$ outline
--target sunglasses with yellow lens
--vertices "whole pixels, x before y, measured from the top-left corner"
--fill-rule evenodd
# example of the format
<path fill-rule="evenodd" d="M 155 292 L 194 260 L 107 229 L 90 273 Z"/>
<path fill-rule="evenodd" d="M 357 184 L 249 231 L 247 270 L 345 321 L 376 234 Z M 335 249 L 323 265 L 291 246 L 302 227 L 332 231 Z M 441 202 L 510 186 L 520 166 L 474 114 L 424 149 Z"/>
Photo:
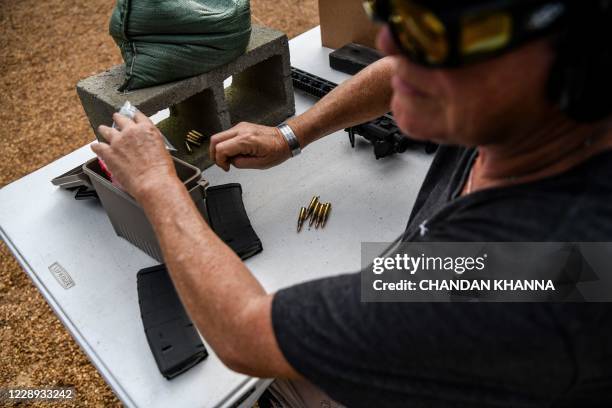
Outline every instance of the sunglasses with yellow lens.
<path fill-rule="evenodd" d="M 562 24 L 567 13 L 567 0 L 554 1 L 528 0 L 468 1 L 433 0 L 429 1 L 393 0 L 366 0 L 363 4 L 368 15 L 374 20 L 388 25 L 398 46 L 413 62 L 430 67 L 458 67 L 498 55 L 529 40 L 552 32 Z"/>

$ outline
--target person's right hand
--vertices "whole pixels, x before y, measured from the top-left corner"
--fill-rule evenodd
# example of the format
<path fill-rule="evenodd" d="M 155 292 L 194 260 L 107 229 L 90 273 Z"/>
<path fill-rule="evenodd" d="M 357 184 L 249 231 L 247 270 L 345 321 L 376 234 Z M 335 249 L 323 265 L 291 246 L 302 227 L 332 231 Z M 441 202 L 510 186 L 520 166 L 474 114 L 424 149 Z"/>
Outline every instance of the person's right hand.
<path fill-rule="evenodd" d="M 238 168 L 266 169 L 279 164 L 291 157 L 291 153 L 288 144 L 276 127 L 271 127 L 242 122 L 230 129 L 212 136 L 210 142 L 210 158 L 220 167 L 226 171 L 230 170 L 230 164 Z"/>

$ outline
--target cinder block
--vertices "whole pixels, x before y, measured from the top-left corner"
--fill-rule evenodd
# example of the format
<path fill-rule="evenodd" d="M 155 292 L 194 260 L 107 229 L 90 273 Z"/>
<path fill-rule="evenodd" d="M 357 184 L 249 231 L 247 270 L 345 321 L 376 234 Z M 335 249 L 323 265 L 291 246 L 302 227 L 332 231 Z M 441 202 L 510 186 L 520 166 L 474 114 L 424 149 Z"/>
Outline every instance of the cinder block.
<path fill-rule="evenodd" d="M 112 115 L 128 100 L 145 114 L 150 115 L 170 107 L 170 117 L 158 124 L 159 128 L 178 150 L 174 155 L 202 169 L 212 165 L 208 155 L 208 140 L 200 147 L 193 147 L 193 154 L 188 154 L 184 141 L 187 131 L 194 129 L 208 136 L 227 129 L 241 121 L 247 121 L 271 126 L 276 125 L 295 113 L 295 106 L 290 65 L 288 40 L 285 34 L 265 27 L 253 26 L 250 42 L 244 55 L 228 64 L 201 75 L 170 83 L 129 92 L 118 92 L 118 87 L 122 84 L 125 72 L 124 65 L 115 66 L 106 71 L 83 80 L 77 84 L 77 91 L 84 109 L 97 138 L 101 138 L 96 129 L 101 124 L 112 125 Z M 232 85 L 224 89 L 223 81 L 232 76 Z"/>

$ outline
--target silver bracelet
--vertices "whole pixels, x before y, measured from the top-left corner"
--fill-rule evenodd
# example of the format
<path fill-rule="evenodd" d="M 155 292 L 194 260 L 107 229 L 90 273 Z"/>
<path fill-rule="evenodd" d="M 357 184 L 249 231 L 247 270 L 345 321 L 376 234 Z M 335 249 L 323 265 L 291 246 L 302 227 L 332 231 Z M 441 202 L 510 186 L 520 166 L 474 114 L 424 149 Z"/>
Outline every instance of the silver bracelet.
<path fill-rule="evenodd" d="M 301 150 L 298 139 L 293 131 L 285 122 L 277 127 L 288 144 L 291 152 L 292 158 L 300 154 Z"/>

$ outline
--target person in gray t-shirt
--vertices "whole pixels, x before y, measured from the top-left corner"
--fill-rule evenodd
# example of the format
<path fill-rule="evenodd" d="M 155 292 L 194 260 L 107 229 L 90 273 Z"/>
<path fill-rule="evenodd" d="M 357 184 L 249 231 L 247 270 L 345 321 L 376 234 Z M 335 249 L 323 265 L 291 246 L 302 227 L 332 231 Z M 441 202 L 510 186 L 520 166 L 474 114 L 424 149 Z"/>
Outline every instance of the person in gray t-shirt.
<path fill-rule="evenodd" d="M 372 16 L 383 23 L 377 44 L 388 55 L 342 84 L 306 112 L 289 120 L 282 129 L 245 123 L 211 137 L 210 154 L 220 168 L 268 168 L 286 160 L 324 135 L 377 117 L 391 110 L 401 130 L 415 139 L 442 144 L 414 206 L 404 238 L 409 241 L 612 241 L 612 79 L 612 1 L 603 0 L 468 0 L 370 0 L 365 3 Z M 359 274 L 349 274 L 302 284 L 267 294 L 247 268 L 205 224 L 176 175 L 159 132 L 146 117 L 138 112 L 133 120 L 115 115 L 117 130 L 103 126 L 98 129 L 108 142 L 91 146 L 120 183 L 142 205 L 157 234 L 172 279 L 195 324 L 222 361 L 232 369 L 258 378 L 307 379 L 341 404 L 353 407 L 439 407 L 444 406 L 537 407 L 612 406 L 612 309 L 608 303 L 559 304 L 551 303 L 361 303 Z"/>

